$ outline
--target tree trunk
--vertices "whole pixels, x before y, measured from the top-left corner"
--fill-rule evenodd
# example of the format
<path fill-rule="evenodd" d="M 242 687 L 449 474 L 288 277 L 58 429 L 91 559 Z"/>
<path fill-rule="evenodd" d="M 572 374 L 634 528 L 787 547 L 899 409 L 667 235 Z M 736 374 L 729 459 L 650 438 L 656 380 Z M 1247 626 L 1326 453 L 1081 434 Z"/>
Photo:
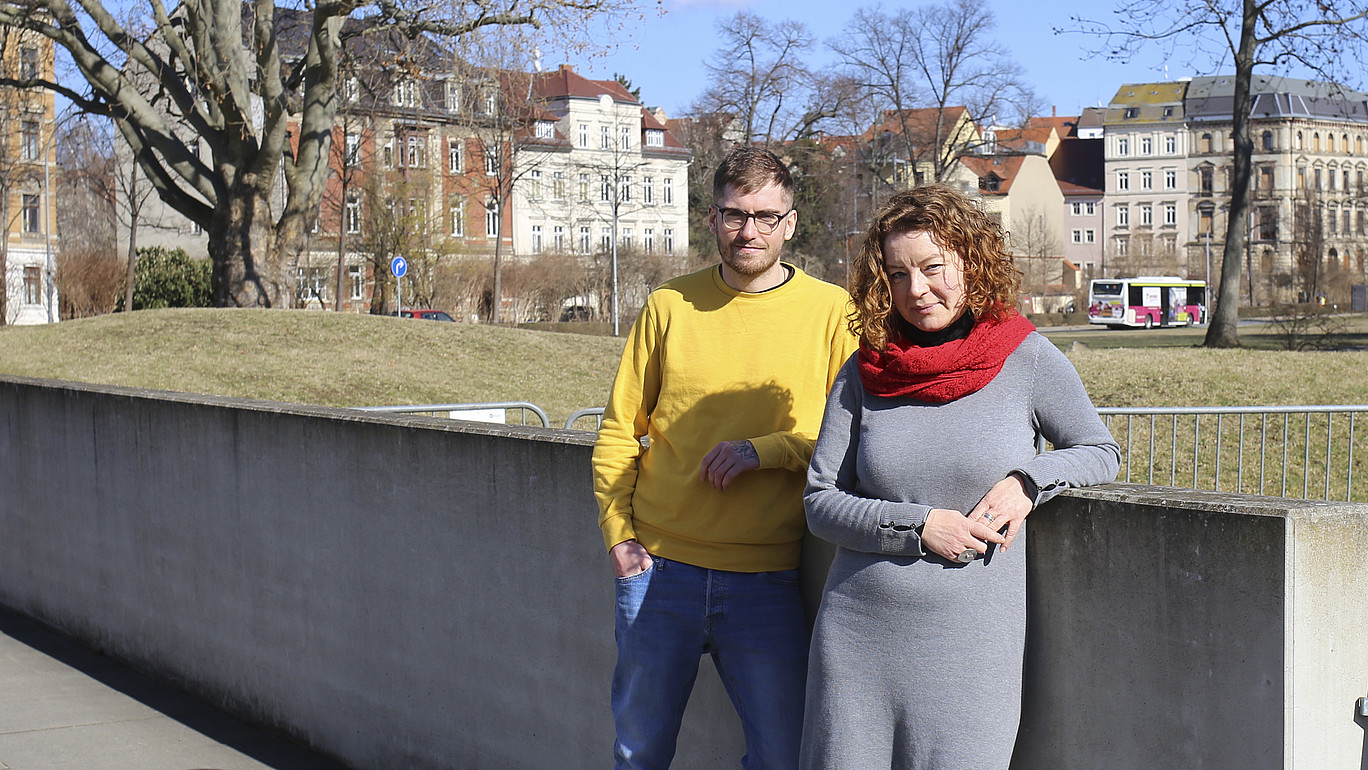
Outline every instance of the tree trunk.
<path fill-rule="evenodd" d="M 5 326 L 9 324 L 9 306 L 10 302 L 8 268 L 8 244 L 9 240 L 7 227 L 0 231 L 0 326 Z M 0 195 L 0 223 L 9 223 L 9 204 L 8 185 Z"/>
<path fill-rule="evenodd" d="M 1203 344 L 1207 347 L 1227 348 L 1240 346 L 1237 331 L 1241 268 L 1245 249 L 1252 168 L 1252 142 L 1249 133 L 1250 96 L 1255 49 L 1255 35 L 1258 10 L 1253 0 L 1243 0 L 1243 19 L 1239 49 L 1234 58 L 1236 72 L 1233 108 L 1234 162 L 1227 232 L 1223 251 L 1218 302 Z"/>
<path fill-rule="evenodd" d="M 293 240 L 299 235 L 277 230 L 267 195 L 248 185 L 233 187 L 216 210 L 210 232 L 209 253 L 213 263 L 212 284 L 216 307 L 288 308 L 291 292 L 285 269 Z"/>
<path fill-rule="evenodd" d="M 132 312 L 133 306 L 137 257 L 136 236 L 138 227 L 141 204 L 137 188 L 137 163 L 131 163 L 130 167 L 128 193 L 127 198 L 129 210 L 129 242 L 127 260 L 124 312 Z"/>

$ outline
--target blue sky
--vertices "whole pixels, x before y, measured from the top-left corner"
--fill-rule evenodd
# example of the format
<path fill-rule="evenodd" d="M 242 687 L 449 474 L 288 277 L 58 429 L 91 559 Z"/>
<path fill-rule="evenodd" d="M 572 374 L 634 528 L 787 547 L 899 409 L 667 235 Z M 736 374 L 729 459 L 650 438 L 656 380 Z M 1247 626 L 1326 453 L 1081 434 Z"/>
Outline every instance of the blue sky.
<path fill-rule="evenodd" d="M 705 86 L 704 60 L 717 47 L 715 21 L 732 17 L 739 10 L 748 10 L 770 21 L 789 19 L 804 22 L 822 41 L 841 32 L 856 8 L 874 4 L 831 0 L 664 0 L 665 15 L 623 25 L 615 51 L 593 60 L 582 56 L 569 59 L 578 72 L 595 79 L 609 79 L 615 71 L 625 74 L 641 89 L 643 101 L 649 106 L 663 106 L 671 116 L 683 113 Z M 1076 114 L 1084 107 L 1107 103 L 1123 83 L 1155 81 L 1213 73 L 1195 70 L 1184 60 L 1169 63 L 1167 78 L 1161 54 L 1156 50 L 1126 65 L 1098 59 L 1083 60 L 1084 50 L 1094 40 L 1077 34 L 1055 36 L 1051 28 L 1069 26 L 1071 14 L 1086 12 L 1099 16 L 1111 12 L 1109 3 L 1025 3 L 1018 0 L 986 0 L 997 16 L 995 36 L 1023 68 L 1028 82 L 1048 105 L 1055 105 L 1060 115 Z M 909 2 L 883 4 L 886 10 L 914 6 Z M 558 63 L 549 52 L 545 67 L 554 68 Z"/>

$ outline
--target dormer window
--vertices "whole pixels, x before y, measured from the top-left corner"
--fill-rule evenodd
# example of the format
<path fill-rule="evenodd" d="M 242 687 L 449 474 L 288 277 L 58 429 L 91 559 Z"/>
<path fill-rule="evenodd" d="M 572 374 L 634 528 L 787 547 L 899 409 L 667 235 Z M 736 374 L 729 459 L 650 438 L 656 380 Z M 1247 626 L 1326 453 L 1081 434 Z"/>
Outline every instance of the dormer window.
<path fill-rule="evenodd" d="M 416 81 L 408 79 L 400 80 L 395 86 L 392 101 L 396 106 L 407 107 L 414 107 L 418 106 L 418 85 Z"/>
<path fill-rule="evenodd" d="M 647 129 L 645 133 L 645 144 L 649 147 L 664 147 L 664 131 L 660 129 Z"/>
<path fill-rule="evenodd" d="M 555 136 L 555 122 L 546 120 L 538 120 L 535 124 L 535 136 L 540 139 L 553 139 Z"/>
<path fill-rule="evenodd" d="M 459 85 L 452 82 L 447 82 L 445 88 L 445 106 L 447 111 L 451 113 L 458 113 L 461 109 L 461 90 Z"/>
<path fill-rule="evenodd" d="M 1129 119 L 1138 117 L 1138 108 L 1135 107 L 1125 108 L 1124 118 Z"/>

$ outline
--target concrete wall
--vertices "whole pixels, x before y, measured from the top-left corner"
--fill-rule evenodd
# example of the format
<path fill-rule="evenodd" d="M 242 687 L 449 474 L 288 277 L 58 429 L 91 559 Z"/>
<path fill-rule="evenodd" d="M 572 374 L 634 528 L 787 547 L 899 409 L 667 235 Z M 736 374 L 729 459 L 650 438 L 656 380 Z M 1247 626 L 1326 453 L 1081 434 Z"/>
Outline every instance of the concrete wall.
<path fill-rule="evenodd" d="M 596 527 L 589 477 L 590 435 L 0 377 L 0 600 L 108 653 L 175 680 L 188 690 L 362 768 L 603 767 L 609 762 L 612 734 L 607 700 L 612 659 L 612 582 Z M 1353 721 L 1354 699 L 1368 693 L 1368 562 L 1360 553 L 1368 532 L 1368 507 L 1114 485 L 1065 496 L 1033 515 L 1029 556 L 1031 607 L 1025 715 L 1015 768 L 1368 768 L 1362 721 Z M 742 749 L 737 722 L 708 663 L 703 664 L 676 768 L 737 766 Z M 812 548 L 807 582 L 819 584 L 823 553 Z"/>

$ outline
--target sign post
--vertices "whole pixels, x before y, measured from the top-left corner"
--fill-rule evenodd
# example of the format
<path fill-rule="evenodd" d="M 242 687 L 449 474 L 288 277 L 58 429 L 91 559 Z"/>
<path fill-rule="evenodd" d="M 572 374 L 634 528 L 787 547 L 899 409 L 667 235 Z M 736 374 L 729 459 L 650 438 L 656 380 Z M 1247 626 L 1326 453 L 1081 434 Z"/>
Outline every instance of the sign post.
<path fill-rule="evenodd" d="M 407 261 L 401 256 L 396 256 L 391 260 L 390 267 L 391 271 L 396 279 L 396 298 L 397 304 L 396 317 L 402 317 L 402 277 L 407 273 Z"/>

